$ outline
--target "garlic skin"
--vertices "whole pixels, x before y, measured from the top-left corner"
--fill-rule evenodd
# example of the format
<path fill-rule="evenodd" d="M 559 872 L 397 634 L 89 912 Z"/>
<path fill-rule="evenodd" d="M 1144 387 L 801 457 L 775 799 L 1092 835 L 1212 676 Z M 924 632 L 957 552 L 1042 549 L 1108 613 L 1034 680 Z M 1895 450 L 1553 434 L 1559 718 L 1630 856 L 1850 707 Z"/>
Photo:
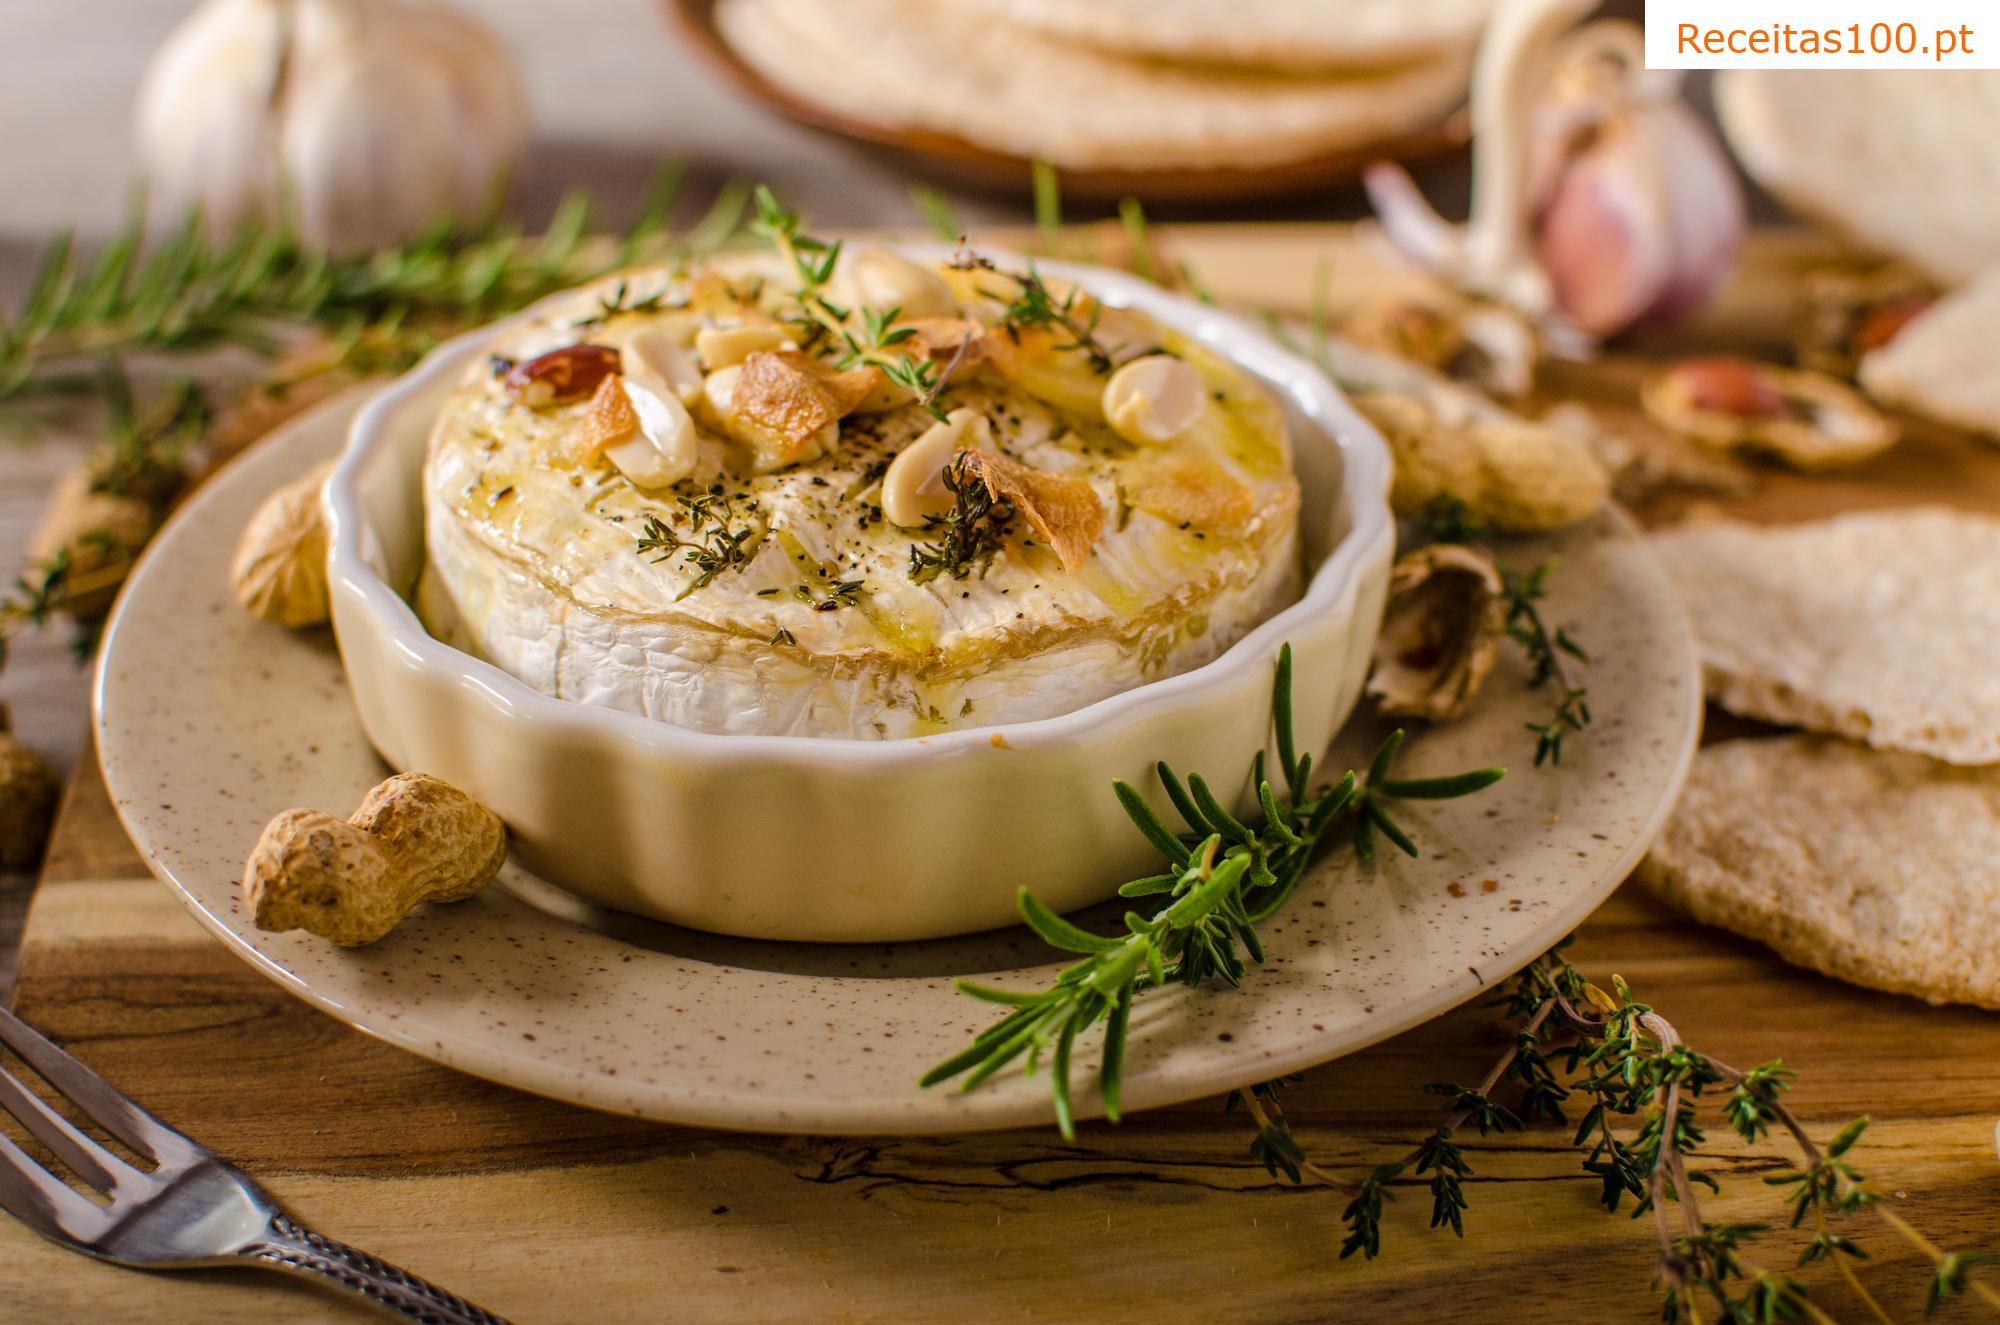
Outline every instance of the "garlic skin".
<path fill-rule="evenodd" d="M 1402 168 L 1378 162 L 1364 179 L 1387 237 L 1412 261 L 1467 292 L 1510 304 L 1541 324 L 1557 348 L 1578 352 L 1629 330 L 1668 323 L 1697 309 L 1731 272 L 1748 223 L 1742 189 L 1720 144 L 1680 98 L 1677 73 L 1644 69 L 1643 36 L 1632 23 L 1607 19 L 1564 34 L 1593 7 L 1591 0 L 1504 0 L 1481 45 L 1472 93 L 1475 130 L 1473 208 L 1468 224 L 1455 227 L 1436 215 Z"/>
<path fill-rule="evenodd" d="M 247 220 L 293 221 L 306 241 L 344 252 L 393 244 L 444 218 L 473 216 L 491 203 L 524 154 L 529 130 L 525 96 L 506 50 L 485 28 L 460 13 L 418 0 L 208 0 L 166 40 L 139 90 L 136 130 L 139 158 L 157 197 L 175 209 L 198 206 L 211 225 L 225 229 Z"/>

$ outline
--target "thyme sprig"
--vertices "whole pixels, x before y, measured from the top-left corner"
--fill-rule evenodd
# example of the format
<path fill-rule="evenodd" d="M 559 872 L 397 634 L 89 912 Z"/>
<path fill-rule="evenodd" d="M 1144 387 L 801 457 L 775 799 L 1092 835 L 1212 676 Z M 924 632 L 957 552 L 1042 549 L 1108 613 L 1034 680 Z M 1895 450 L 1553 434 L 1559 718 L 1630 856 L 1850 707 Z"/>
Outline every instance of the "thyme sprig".
<path fill-rule="evenodd" d="M 1586 687 L 1577 683 L 1572 665 L 1590 663 L 1590 653 L 1562 626 L 1551 627 L 1540 607 L 1547 597 L 1547 585 L 1559 562 L 1549 557 L 1525 572 L 1512 569 L 1492 553 L 1489 534 L 1462 500 L 1447 494 L 1426 505 L 1417 522 L 1431 542 L 1487 546 L 1502 579 L 1503 628 L 1508 638 L 1522 649 L 1530 668 L 1529 689 L 1553 688 L 1555 703 L 1548 719 L 1524 724 L 1537 738 L 1535 765 L 1560 765 L 1566 737 L 1581 733 L 1594 721 Z"/>
<path fill-rule="evenodd" d="M 1557 698 L 1550 719 L 1527 726 L 1537 737 L 1536 765 L 1560 764 L 1565 736 L 1583 732 L 1593 719 L 1586 689 L 1574 681 L 1569 662 L 1590 663 L 1590 654 L 1562 626 L 1551 629 L 1539 607 L 1547 595 L 1546 582 L 1558 563 L 1551 557 L 1524 573 L 1501 566 L 1506 635 L 1523 649 L 1530 666 L 1529 688 L 1537 689 L 1552 685 Z"/>
<path fill-rule="evenodd" d="M 1927 1314 L 1948 1298 L 1968 1293 L 2000 1312 L 2000 1294 L 1972 1273 L 2000 1262 L 2000 1255 L 1943 1251 L 1882 1201 L 1850 1159 L 1869 1122 L 1851 1121 L 1824 1144 L 1817 1142 L 1785 1101 L 1796 1075 L 1779 1060 L 1743 1070 L 1692 1049 L 1667 1020 L 1615 976 L 1609 993 L 1589 983 L 1562 955 L 1567 942 L 1526 968 L 1497 1001 L 1517 1028 L 1512 1042 L 1476 1088 L 1441 1083 L 1427 1089 L 1448 1098 L 1447 1119 L 1402 1156 L 1351 1184 L 1308 1160 L 1269 1083 L 1233 1093 L 1258 1129 L 1250 1153 L 1271 1172 L 1296 1182 L 1313 1181 L 1348 1192 L 1341 1256 L 1380 1254 L 1384 1207 L 1405 1177 L 1428 1178 L 1432 1225 L 1462 1234 L 1470 1161 L 1453 1136 L 1470 1124 L 1486 1132 L 1520 1130 L 1540 1119 L 1567 1125 L 1566 1102 L 1588 1101 L 1573 1138 L 1608 1214 L 1630 1204 L 1632 1217 L 1654 1216 L 1663 1319 L 1669 1322 L 1827 1320 L 1798 1272 L 1829 1264 L 1877 1321 L 1892 1319 L 1855 1272 L 1868 1253 L 1844 1229 L 1846 1220 L 1872 1213 L 1933 1263 L 1924 1301 Z M 1780 1191 L 1787 1223 L 1812 1235 L 1788 1270 L 1754 1264 L 1748 1252 L 1769 1229 L 1759 1223 L 1709 1224 L 1701 1214 L 1698 1189 L 1720 1190 L 1715 1176 L 1690 1166 L 1705 1137 L 1697 1112 L 1702 1101 L 1721 1094 L 1720 1116 L 1746 1144 L 1761 1145 L 1783 1132 L 1800 1155 L 1800 1165 L 1763 1180 Z M 1519 1082 L 1519 1101 L 1512 1110 L 1495 1101 L 1496 1090 L 1507 1081 Z M 1618 1135 L 1618 1123 L 1637 1124 L 1629 1138 Z"/>
<path fill-rule="evenodd" d="M 681 551 L 683 562 L 696 571 L 695 577 L 674 597 L 677 602 L 711 583 L 722 571 L 747 565 L 760 545 L 764 531 L 756 521 L 747 521 L 737 526 L 735 512 L 721 484 L 714 484 L 703 494 L 677 497 L 689 526 L 686 537 L 654 513 L 645 516 L 635 549 L 639 554 L 658 553 L 652 560 L 660 562 Z"/>
<path fill-rule="evenodd" d="M 767 185 L 755 190 L 756 213 L 750 229 L 770 242 L 791 269 L 796 281 L 792 296 L 797 310 L 790 320 L 808 349 L 826 352 L 836 368 L 843 370 L 866 365 L 879 369 L 890 382 L 905 389 L 940 422 L 947 417 L 940 398 L 957 359 L 943 366 L 926 356 L 896 351 L 916 336 L 915 328 L 898 324 L 902 310 L 851 310 L 833 301 L 827 292 L 842 255 L 842 241 L 825 242 L 805 232 L 801 213 L 783 208 Z"/>
<path fill-rule="evenodd" d="M 1011 1009 L 959 1054 L 934 1067 L 921 1081 L 927 1087 L 962 1075 L 961 1089 L 970 1091 L 1024 1055 L 1030 1072 L 1051 1056 L 1050 1086 L 1058 1125 L 1065 1137 L 1075 1137 L 1071 1063 L 1076 1037 L 1102 1020 L 1106 1027 L 1097 1080 L 1106 1117 L 1118 1120 L 1128 1024 L 1134 999 L 1143 989 L 1218 981 L 1234 986 L 1265 956 L 1256 927 L 1285 903 L 1315 858 L 1323 838 L 1337 827 L 1347 832 L 1359 856 L 1373 856 L 1377 833 L 1413 857 L 1420 849 L 1389 811 L 1396 800 L 1456 798 L 1485 789 L 1504 775 L 1492 768 L 1443 778 L 1408 780 L 1390 776 L 1404 739 L 1400 729 L 1384 742 L 1365 771 L 1348 770 L 1337 782 L 1314 789 L 1312 756 L 1297 754 L 1292 715 L 1292 656 L 1288 645 L 1278 659 L 1271 706 L 1283 797 L 1267 777 L 1265 752 L 1258 751 L 1251 774 L 1263 820 L 1254 828 L 1232 815 L 1200 774 L 1183 779 L 1163 761 L 1155 766 L 1162 789 L 1188 831 L 1177 832 L 1153 810 L 1142 792 L 1120 779 L 1113 790 L 1137 829 L 1162 855 L 1166 870 L 1122 885 L 1118 894 L 1154 909 L 1127 911 L 1123 934 L 1094 935 L 1056 914 L 1023 886 L 1016 902 L 1024 922 L 1054 948 L 1085 955 L 1043 992 L 1013 991 L 957 980 L 961 993 Z"/>
<path fill-rule="evenodd" d="M 1110 351 L 1096 336 L 1105 306 L 1092 298 L 1085 308 L 1086 295 L 1074 288 L 1058 299 L 1031 259 L 1025 272 L 1003 272 L 987 257 L 962 249 L 951 262 L 959 270 L 992 272 L 1012 283 L 1009 289 L 978 288 L 979 294 L 1005 306 L 996 326 L 1017 341 L 1028 328 L 1048 327 L 1067 335 L 1069 340 L 1052 345 L 1057 350 L 1078 350 L 1085 354 L 1094 373 L 1108 374 L 1115 364 Z"/>
<path fill-rule="evenodd" d="M 941 481 L 954 500 L 953 507 L 941 516 L 925 516 L 927 527 L 937 534 L 935 542 L 915 542 L 910 547 L 909 579 L 920 586 L 942 576 L 961 581 L 976 573 L 982 577 L 1002 545 L 1014 511 L 1008 503 L 996 500 L 985 483 L 966 475 L 962 453 L 949 461 L 941 472 Z"/>

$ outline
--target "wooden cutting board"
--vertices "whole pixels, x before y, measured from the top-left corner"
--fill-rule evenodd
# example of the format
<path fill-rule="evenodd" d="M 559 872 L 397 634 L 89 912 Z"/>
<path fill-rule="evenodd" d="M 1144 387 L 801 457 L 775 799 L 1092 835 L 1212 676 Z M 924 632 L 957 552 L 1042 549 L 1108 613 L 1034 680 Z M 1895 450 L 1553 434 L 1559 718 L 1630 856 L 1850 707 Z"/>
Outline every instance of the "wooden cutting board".
<path fill-rule="evenodd" d="M 163 1117 L 245 1166 L 307 1222 L 425 1274 L 520 1322 L 991 1320 L 1138 1321 L 1182 1314 L 1247 1321 L 1411 1320 L 1641 1322 L 1656 1319 L 1650 1225 L 1604 1214 L 1563 1128 L 1472 1141 L 1466 1238 L 1427 1230 L 1428 1196 L 1415 1182 L 1397 1188 L 1379 1261 L 1338 1260 L 1344 1192 L 1271 1178 L 1247 1155 L 1248 1129 L 1210 1100 L 1087 1128 L 1074 1146 L 1047 1129 L 962 1138 L 828 1140 L 730 1136 L 600 1115 L 470 1079 L 378 1043 L 298 1003 L 210 940 L 151 877 L 120 829 L 93 765 L 71 786 L 21 951 L 18 1009 Z M 1861 991 L 1789 968 L 1754 945 L 1688 923 L 1628 888 L 1585 924 L 1572 957 L 1601 981 L 1620 972 L 1699 1048 L 1742 1066 L 1781 1056 L 1802 1075 L 1795 1103 L 1822 1137 L 1862 1112 L 1876 1120 L 1856 1159 L 1906 1217 L 1947 1248 L 1998 1247 L 2000 1017 Z M 1505 1044 L 1492 1012 L 1471 1007 L 1314 1073 L 1288 1097 L 1300 1138 L 1319 1165 L 1355 1177 L 1404 1150 L 1439 1121 L 1427 1082 L 1477 1079 Z M 256 1275 L 153 1276 L 84 1262 L 0 1218 L 0 1320 L 368 1320 L 368 1313 L 310 1288 Z M 2000 453 L 1937 430 L 1920 430 L 1890 458 L 1830 480 L 1766 477 L 1754 492 L 1721 504 L 1759 518 L 1792 519 L 1860 506 L 1940 499 L 2000 511 Z M 1315 263 L 1330 254 L 1343 298 L 1400 280 L 1353 229 L 1293 226 L 1182 229 L 1170 241 L 1225 298 L 1302 310 Z M 1755 347 L 1783 336 L 1787 279 L 1815 250 L 1786 237 L 1765 241 L 1704 335 Z M 1772 1220 L 1774 1159 L 1719 1140 L 1702 1158 L 1728 1194 L 1704 1203 L 1716 1220 Z M 1854 1229 L 1875 1255 L 1860 1272 L 1898 1319 L 1917 1319 L 1928 1264 L 1871 1220 Z M 1646 361 L 1620 358 L 1565 378 L 1614 420 L 1624 418 Z M 1814 1276 L 1819 1305 L 1843 1322 L 1862 1314 L 1837 1278 Z M 1800 1239 L 1775 1233 L 1759 1262 L 1786 1266 Z M 1961 1302 L 1938 1319 L 1981 1319 Z"/>

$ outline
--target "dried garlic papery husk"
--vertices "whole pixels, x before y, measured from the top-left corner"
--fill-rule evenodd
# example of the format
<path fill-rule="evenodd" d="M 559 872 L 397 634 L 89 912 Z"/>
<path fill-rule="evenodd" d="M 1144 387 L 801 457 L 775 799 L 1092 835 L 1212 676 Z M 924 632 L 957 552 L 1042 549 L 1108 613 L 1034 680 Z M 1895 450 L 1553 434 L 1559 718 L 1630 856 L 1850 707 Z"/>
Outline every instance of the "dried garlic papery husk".
<path fill-rule="evenodd" d="M 1492 559 L 1478 550 L 1457 544 L 1433 544 L 1398 558 L 1392 571 L 1387 605 L 1367 689 L 1385 715 L 1443 722 L 1463 715 L 1494 666 L 1504 627 L 1501 577 Z"/>
<path fill-rule="evenodd" d="M 158 197 L 177 207 L 198 205 L 210 224 L 226 228 L 248 219 L 294 222 L 306 240 L 346 251 L 389 245 L 443 218 L 472 216 L 489 205 L 523 155 L 528 130 L 525 98 L 508 53 L 482 25 L 448 8 L 399 0 L 209 0 L 174 32 L 156 55 L 140 90 L 136 125 L 140 160 Z"/>
<path fill-rule="evenodd" d="M 1821 471 L 1860 463 L 1886 450 L 1898 440 L 1898 429 L 1851 388 L 1825 375 L 1782 368 L 1726 356 L 1682 360 L 1643 385 L 1640 399 L 1648 415 L 1664 427 L 1712 448 L 1768 456 L 1802 471 Z"/>
<path fill-rule="evenodd" d="M 1741 186 L 1713 133 L 1680 98 L 1680 74 L 1645 69 L 1642 31 L 1628 22 L 1607 19 L 1568 33 L 1596 0 L 1503 0 L 1479 49 L 1472 90 L 1475 160 L 1472 216 L 1464 227 L 1447 224 L 1427 203 L 1406 171 L 1382 162 L 1365 175 L 1370 197 L 1388 237 L 1414 262 L 1468 293 L 1506 302 L 1537 321 L 1563 348 L 1576 352 L 1633 327 L 1669 322 L 1699 307 L 1733 268 L 1747 221 Z"/>

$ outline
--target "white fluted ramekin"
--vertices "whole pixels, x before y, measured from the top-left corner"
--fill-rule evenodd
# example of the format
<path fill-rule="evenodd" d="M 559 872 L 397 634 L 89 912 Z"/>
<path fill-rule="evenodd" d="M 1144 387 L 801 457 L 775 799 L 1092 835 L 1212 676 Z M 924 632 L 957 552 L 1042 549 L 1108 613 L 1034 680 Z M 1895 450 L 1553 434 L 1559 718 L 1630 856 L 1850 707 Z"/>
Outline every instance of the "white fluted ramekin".
<path fill-rule="evenodd" d="M 1142 788 L 1167 810 L 1153 767 L 1158 759 L 1246 796 L 1253 754 L 1268 744 L 1273 665 L 1284 642 L 1293 645 L 1299 748 L 1323 749 L 1358 699 L 1379 625 L 1395 537 L 1387 500 L 1391 464 L 1384 443 L 1319 370 L 1238 318 L 1114 272 L 1046 263 L 1044 269 L 1177 328 L 1257 376 L 1286 405 L 1295 438 L 1309 576 L 1303 596 L 1206 665 L 1047 719 L 886 742 L 696 732 L 630 713 L 555 699 L 427 634 L 406 599 L 424 559 L 421 468 L 437 411 L 498 330 L 487 328 L 444 345 L 365 408 L 327 488 L 333 620 L 353 696 L 367 735 L 390 765 L 447 778 L 506 819 L 520 860 L 541 876 L 602 904 L 710 931 L 780 940 L 883 941 L 944 936 L 1011 923 L 1022 884 L 1060 911 L 1099 901 L 1158 862 L 1110 794 L 1113 777 Z M 911 247 L 910 256 L 935 260 L 940 251 Z"/>

